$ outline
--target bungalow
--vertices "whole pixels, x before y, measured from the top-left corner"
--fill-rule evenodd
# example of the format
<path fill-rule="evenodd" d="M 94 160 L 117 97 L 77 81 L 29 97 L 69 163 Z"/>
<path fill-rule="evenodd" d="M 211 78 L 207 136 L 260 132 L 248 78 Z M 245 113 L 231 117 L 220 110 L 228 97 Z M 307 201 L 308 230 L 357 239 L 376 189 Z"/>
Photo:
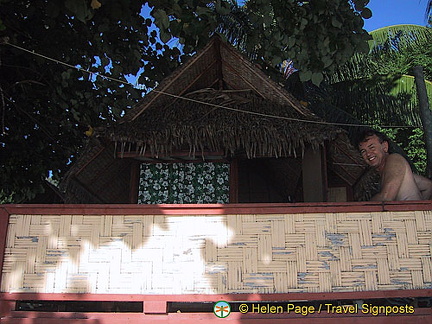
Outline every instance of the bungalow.
<path fill-rule="evenodd" d="M 215 36 L 206 47 L 164 80 L 121 120 L 110 127 L 98 129 L 87 150 L 72 168 L 63 184 L 67 203 L 193 203 L 312 202 L 365 200 L 373 189 L 372 185 L 363 185 L 362 177 L 367 169 L 359 154 L 350 144 L 344 131 L 319 119 L 282 87 L 273 81 L 232 47 Z"/>
<path fill-rule="evenodd" d="M 222 321 L 239 324 L 268 323 L 432 323 L 432 202 L 363 202 L 372 192 L 369 172 L 342 130 L 319 119 L 297 100 L 229 45 L 216 36 L 208 45 L 161 83 L 118 123 L 98 130 L 79 160 L 73 165 L 64 182 L 66 204 L 1 205 L 0 211 L 0 318 L 2 323 L 65 324 L 158 323 L 214 323 Z"/>

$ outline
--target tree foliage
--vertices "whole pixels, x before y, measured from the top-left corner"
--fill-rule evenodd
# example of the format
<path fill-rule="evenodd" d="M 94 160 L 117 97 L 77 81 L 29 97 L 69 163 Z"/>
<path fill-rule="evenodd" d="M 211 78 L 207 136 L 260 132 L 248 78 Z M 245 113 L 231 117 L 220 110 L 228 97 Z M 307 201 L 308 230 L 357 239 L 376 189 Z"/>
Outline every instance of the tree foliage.
<path fill-rule="evenodd" d="M 244 8 L 229 0 L 118 0 L 114 1 L 102 0 L 0 0 L 0 110 L 1 120 L 0 147 L 1 151 L 0 168 L 1 201 L 16 202 L 28 201 L 42 190 L 42 182 L 49 176 L 59 179 L 66 170 L 86 141 L 86 130 L 115 121 L 140 99 L 145 92 L 153 87 L 181 63 L 182 59 L 205 45 L 215 31 L 227 30 L 230 23 L 243 21 L 246 25 L 243 41 L 234 44 L 252 53 L 252 58 L 264 64 L 273 65 L 287 57 L 293 58 L 302 69 L 302 80 L 312 79 L 317 84 L 322 78 L 322 71 L 332 71 L 354 53 L 366 50 L 368 35 L 363 29 L 363 17 L 370 17 L 370 10 L 366 8 L 367 0 L 325 0 L 305 1 L 283 0 L 249 0 Z M 140 73 L 140 90 L 125 84 L 128 76 Z M 142 17 L 143 7 L 151 9 L 149 17 Z"/>
<path fill-rule="evenodd" d="M 18 202 L 30 199 L 37 193 L 42 191 L 42 181 L 52 169 L 53 177 L 59 177 L 82 146 L 85 139 L 84 132 L 90 125 L 94 127 L 118 117 L 140 97 L 140 93 L 132 88 L 123 86 L 70 67 L 59 64 L 8 45 L 12 44 L 85 70 L 91 70 L 124 80 L 126 74 L 135 74 L 143 65 L 142 57 L 146 56 L 150 47 L 148 41 L 148 27 L 139 13 L 143 2 L 135 1 L 116 1 L 112 6 L 101 6 L 97 11 L 88 6 L 88 1 L 65 0 L 56 2 L 39 0 L 19 1 L 1 0 L 0 18 L 3 25 L 1 36 L 4 43 L 0 48 L 0 106 L 2 118 L 0 172 L 0 181 L 3 195 L 8 196 L 10 201 Z"/>
<path fill-rule="evenodd" d="M 334 73 L 329 75 L 331 84 L 341 81 L 365 78 L 369 78 L 375 75 L 386 75 L 395 73 L 412 75 L 412 67 L 418 65 L 424 66 L 425 72 L 425 76 L 427 80 L 432 80 L 432 59 L 430 54 L 432 50 L 432 29 L 417 25 L 396 25 L 378 29 L 369 33 L 373 37 L 369 42 L 369 51 L 365 53 L 355 53 L 346 64 L 339 66 Z"/>
<path fill-rule="evenodd" d="M 219 30 L 226 35 L 228 39 L 246 53 L 254 60 L 275 66 L 287 58 L 293 59 L 300 71 L 302 81 L 312 80 L 317 85 L 323 80 L 323 72 L 332 73 L 337 66 L 344 63 L 356 52 L 368 51 L 367 41 L 370 35 L 363 29 L 364 19 L 371 17 L 371 11 L 366 7 L 368 0 L 311 1 L 283 0 L 276 1 L 262 0 L 248 0 L 243 7 L 239 7 L 235 1 L 231 2 L 204 0 L 197 6 L 190 0 L 149 1 L 154 8 L 152 12 L 155 17 L 155 23 L 160 28 L 161 39 L 168 40 L 172 37 L 178 38 L 184 46 L 185 52 L 192 51 L 206 42 L 214 30 Z"/>

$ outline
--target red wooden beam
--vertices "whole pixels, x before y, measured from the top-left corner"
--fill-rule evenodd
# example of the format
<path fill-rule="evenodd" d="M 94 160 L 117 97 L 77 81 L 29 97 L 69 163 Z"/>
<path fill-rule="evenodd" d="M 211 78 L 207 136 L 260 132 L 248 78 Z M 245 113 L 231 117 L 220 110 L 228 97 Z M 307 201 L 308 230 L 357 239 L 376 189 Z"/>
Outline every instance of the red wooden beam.
<path fill-rule="evenodd" d="M 0 300 L 7 300 L 11 301 L 22 300 L 69 301 L 119 301 L 132 302 L 141 301 L 146 302 L 150 301 L 155 302 L 216 302 L 222 300 L 230 302 L 240 301 L 251 302 L 257 302 L 264 301 L 268 302 L 285 301 L 289 301 L 293 302 L 298 301 L 341 300 L 358 300 L 388 298 L 403 298 L 432 297 L 432 289 L 407 289 L 405 290 L 358 291 L 346 292 L 335 292 L 303 293 L 299 292 L 291 293 L 257 294 L 191 294 L 167 295 L 151 294 L 147 295 L 135 294 L 89 294 L 85 293 L 81 294 L 75 293 L 0 293 Z"/>
<path fill-rule="evenodd" d="M 9 216 L 10 214 L 4 209 L 0 209 L 0 286 L 1 288 L 2 277 L 1 273 L 1 269 L 3 269 L 3 266 L 5 251 L 7 239 L 7 234 L 9 222 Z"/>
<path fill-rule="evenodd" d="M 242 314 L 238 312 L 233 312 L 227 317 L 222 319 L 218 318 L 212 313 L 171 313 L 164 315 L 150 315 L 139 313 L 71 313 L 59 312 L 55 313 L 43 312 L 26 312 L 16 311 L 12 312 L 11 316 L 3 317 L 1 323 L 40 324 L 55 324 L 62 323 L 66 324 L 73 323 L 86 324 L 93 323 L 104 324 L 153 323 L 167 322 L 174 324 L 188 324 L 196 322 L 207 323 L 220 323 L 222 321 L 234 324 L 291 323 L 299 324 L 333 323 L 336 321 L 340 324 L 400 324 L 431 323 L 432 315 L 432 310 L 427 308 L 415 310 L 414 314 L 375 315 L 358 313 L 352 314 L 339 314 L 323 312 L 303 315 L 299 314 L 285 312 L 281 314 L 262 314 L 254 313 Z"/>
<path fill-rule="evenodd" d="M 254 214 L 292 214 L 303 213 L 372 212 L 397 211 L 417 211 L 432 210 L 432 201 L 427 201 L 373 202 L 339 202 L 331 203 L 327 202 L 323 203 L 274 203 L 270 204 L 266 203 L 240 204 L 171 204 L 149 205 L 113 204 L 82 204 L 72 205 L 66 204 L 14 205 L 1 205 L 0 210 L 4 211 L 8 214 L 44 214 L 59 215 L 63 214 L 74 215 L 99 215 L 103 214 L 120 215 L 128 214 L 135 215 L 204 215 Z"/>
<path fill-rule="evenodd" d="M 165 301 L 146 301 L 144 304 L 144 313 L 147 314 L 167 314 L 167 302 Z"/>

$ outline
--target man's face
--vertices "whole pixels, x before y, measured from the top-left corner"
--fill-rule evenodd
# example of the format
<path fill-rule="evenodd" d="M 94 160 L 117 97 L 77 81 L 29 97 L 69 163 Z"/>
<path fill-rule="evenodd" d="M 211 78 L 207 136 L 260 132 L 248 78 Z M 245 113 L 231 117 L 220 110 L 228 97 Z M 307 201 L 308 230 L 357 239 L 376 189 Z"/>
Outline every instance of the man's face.
<path fill-rule="evenodd" d="M 375 168 L 379 171 L 382 171 L 385 165 L 385 162 L 388 155 L 388 142 L 384 141 L 381 144 L 379 138 L 375 135 L 371 135 L 373 136 L 366 137 L 365 141 L 360 143 L 359 148 L 361 154 L 366 163 Z"/>

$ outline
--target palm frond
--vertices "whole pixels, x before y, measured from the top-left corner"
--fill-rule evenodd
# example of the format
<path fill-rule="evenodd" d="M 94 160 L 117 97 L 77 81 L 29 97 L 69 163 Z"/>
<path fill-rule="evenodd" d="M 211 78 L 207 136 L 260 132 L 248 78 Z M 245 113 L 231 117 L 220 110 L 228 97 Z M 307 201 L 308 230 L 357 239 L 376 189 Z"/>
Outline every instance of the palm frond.
<path fill-rule="evenodd" d="M 374 72 L 378 70 L 378 63 L 370 58 L 367 54 L 361 53 L 355 53 L 349 61 L 343 65 L 338 67 L 333 74 L 326 76 L 327 81 L 331 84 L 345 81 L 349 80 L 353 80 L 367 78 L 372 76 Z"/>
<path fill-rule="evenodd" d="M 397 52 L 406 50 L 410 50 L 415 47 L 421 46 L 432 41 L 432 30 L 426 27 L 417 25 L 397 25 L 385 27 L 369 32 L 373 39 L 369 41 L 371 52 L 383 51 L 390 52 L 394 51 Z"/>
<path fill-rule="evenodd" d="M 332 85 L 332 103 L 344 110 L 363 122 L 369 124 L 377 124 L 387 126 L 420 126 L 421 122 L 418 110 L 418 102 L 415 85 L 414 77 L 407 75 L 399 75 L 376 76 L 369 78 L 343 81 Z M 429 98 L 432 98 L 432 83 L 427 80 L 426 85 Z"/>
<path fill-rule="evenodd" d="M 369 78 L 378 73 L 386 73 L 386 67 L 389 62 L 400 61 L 399 70 L 394 72 L 398 72 L 403 74 L 408 72 L 405 60 L 411 59 L 411 54 L 417 52 L 419 48 L 425 48 L 426 52 L 432 42 L 432 29 L 417 25 L 396 25 L 378 29 L 370 33 L 373 39 L 369 41 L 370 50 L 368 54 L 357 53 L 345 64 L 339 67 L 332 75 L 328 75 L 327 79 L 329 83 L 334 83 L 349 80 Z M 392 70 L 393 66 L 388 69 Z"/>
<path fill-rule="evenodd" d="M 227 41 L 251 59 L 253 60 L 256 56 L 256 52 L 255 48 L 250 48 L 248 40 L 249 36 L 254 34 L 254 28 L 249 18 L 249 17 L 246 5 L 241 6 L 234 0 L 230 2 L 230 12 L 224 15 L 219 15 L 219 24 L 215 31 L 225 37 Z"/>
<path fill-rule="evenodd" d="M 414 101 L 413 103 L 416 108 L 418 104 L 417 100 L 415 79 L 413 76 L 409 75 L 402 75 L 399 80 L 395 84 L 391 92 L 392 95 L 396 95 L 402 93 L 412 94 Z M 425 79 L 427 93 L 430 103 L 432 100 L 432 82 Z"/>

